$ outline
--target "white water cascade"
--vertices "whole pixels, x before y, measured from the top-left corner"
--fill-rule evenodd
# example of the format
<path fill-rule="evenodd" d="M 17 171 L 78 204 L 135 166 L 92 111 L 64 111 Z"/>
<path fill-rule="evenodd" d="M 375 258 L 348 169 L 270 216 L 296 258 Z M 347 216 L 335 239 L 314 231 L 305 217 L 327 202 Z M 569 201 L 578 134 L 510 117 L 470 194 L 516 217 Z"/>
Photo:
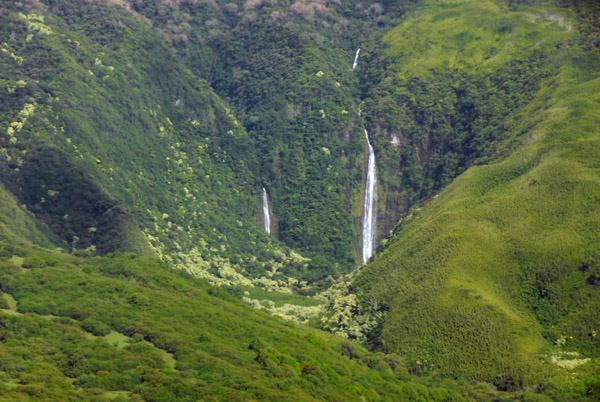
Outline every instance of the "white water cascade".
<path fill-rule="evenodd" d="M 372 255 L 374 247 L 375 241 L 376 215 L 377 193 L 377 183 L 375 157 L 373 148 L 370 144 L 367 131 L 365 129 L 365 134 L 367 141 L 369 151 L 366 182 L 365 187 L 363 222 L 362 236 L 363 246 L 362 245 L 363 262 L 366 263 Z"/>
<path fill-rule="evenodd" d="M 267 193 L 265 188 L 264 187 L 262 188 L 263 192 L 262 194 L 263 204 L 264 228 L 267 233 L 269 234 L 271 233 L 270 224 L 270 217 L 269 210 Z"/>
<path fill-rule="evenodd" d="M 352 71 L 353 70 L 356 68 L 358 61 L 360 50 L 360 48 L 358 48 L 358 50 L 356 52 L 354 60 L 352 67 Z"/>

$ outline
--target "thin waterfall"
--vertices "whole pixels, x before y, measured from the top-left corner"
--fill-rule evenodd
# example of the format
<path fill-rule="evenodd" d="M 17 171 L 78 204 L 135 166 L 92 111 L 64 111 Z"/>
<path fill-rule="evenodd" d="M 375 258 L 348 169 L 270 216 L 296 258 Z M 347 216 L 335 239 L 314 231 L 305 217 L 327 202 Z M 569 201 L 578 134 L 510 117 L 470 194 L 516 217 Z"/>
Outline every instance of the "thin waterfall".
<path fill-rule="evenodd" d="M 358 61 L 360 50 L 360 48 L 358 48 L 358 50 L 356 52 L 354 60 L 352 67 L 352 71 L 353 70 L 356 68 Z"/>
<path fill-rule="evenodd" d="M 377 183 L 375 157 L 374 151 L 369 141 L 368 134 L 365 128 L 365 134 L 369 151 L 366 182 L 365 187 L 364 208 L 362 237 L 363 245 L 362 250 L 363 258 L 363 262 L 366 263 L 372 255 L 374 247 L 375 241 L 376 215 L 377 193 Z"/>
<path fill-rule="evenodd" d="M 267 193 L 265 188 L 263 186 L 262 191 L 263 205 L 264 227 L 265 231 L 269 234 L 271 233 L 270 224 L 270 217 L 269 210 Z"/>

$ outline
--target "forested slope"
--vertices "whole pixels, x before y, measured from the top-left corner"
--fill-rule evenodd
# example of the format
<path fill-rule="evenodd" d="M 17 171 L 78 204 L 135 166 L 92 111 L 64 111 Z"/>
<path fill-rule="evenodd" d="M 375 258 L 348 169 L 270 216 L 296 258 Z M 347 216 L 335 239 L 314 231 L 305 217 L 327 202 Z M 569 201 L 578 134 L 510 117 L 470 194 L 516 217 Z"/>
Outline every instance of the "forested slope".
<path fill-rule="evenodd" d="M 1 123 L 2 158 L 0 167 L 3 183 L 24 206 L 66 243 L 55 245 L 72 250 L 86 250 L 92 254 L 123 250 L 157 254 L 193 272 L 229 280 L 238 275 L 233 269 L 244 270 L 247 277 L 260 277 L 274 264 L 294 264 L 287 251 L 267 237 L 257 223 L 255 216 L 260 207 L 260 183 L 258 179 L 258 158 L 252 140 L 221 99 L 200 79 L 179 62 L 175 53 L 145 19 L 118 6 L 95 2 L 56 1 L 46 3 L 4 4 L 1 15 L 3 89 Z"/>
<path fill-rule="evenodd" d="M 351 70 L 355 52 L 371 34 L 384 30 L 388 20 L 398 17 L 411 2 L 403 1 L 383 5 L 353 1 L 289 1 L 251 0 L 230 2 L 130 2 L 132 9 L 155 22 L 191 70 L 207 80 L 217 93 L 231 105 L 236 116 L 256 145 L 260 167 L 258 179 L 268 192 L 272 206 L 273 235 L 311 259 L 302 270 L 282 268 L 283 273 L 326 286 L 328 276 L 344 274 L 360 263 L 361 227 L 363 181 L 367 150 L 364 135 L 364 122 L 361 116 L 359 85 L 361 78 Z"/>
<path fill-rule="evenodd" d="M 331 400 L 401 400 L 412 395 L 437 401 L 470 399 L 469 394 L 485 400 L 492 396 L 491 390 L 477 391 L 468 384 L 415 378 L 410 379 L 399 356 L 369 353 L 361 347 L 323 332 L 289 323 L 247 306 L 220 288 L 173 269 L 155 258 L 118 253 L 102 257 L 76 257 L 23 247 L 5 237 L 0 245 L 1 283 L 0 304 L 0 401 L 53 400 L 119 401 L 276 400 L 305 401 Z"/>

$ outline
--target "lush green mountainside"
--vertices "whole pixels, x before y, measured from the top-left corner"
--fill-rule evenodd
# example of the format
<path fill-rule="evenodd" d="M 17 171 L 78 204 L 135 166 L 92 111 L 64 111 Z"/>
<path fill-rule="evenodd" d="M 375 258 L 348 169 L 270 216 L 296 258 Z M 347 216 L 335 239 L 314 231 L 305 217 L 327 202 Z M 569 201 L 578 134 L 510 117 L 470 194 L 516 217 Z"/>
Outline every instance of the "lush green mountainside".
<path fill-rule="evenodd" d="M 545 78 L 556 75 L 559 63 L 554 59 L 564 57 L 566 50 L 556 49 L 565 45 L 576 33 L 568 10 L 540 2 L 534 7 L 511 7 L 502 1 L 462 2 L 438 2 L 432 1 L 408 14 L 402 23 L 387 32 L 379 43 L 373 44 L 366 57 L 362 83 L 365 100 L 364 111 L 380 164 L 379 201 L 381 236 L 385 235 L 412 206 L 431 197 L 474 163 L 483 164 L 493 159 L 498 147 L 514 131 L 524 107 L 529 103 Z"/>
<path fill-rule="evenodd" d="M 600 88 L 600 10 L 594 0 L 319 1 L 105 0 L 25 0 L 0 3 L 0 386 L 1 400 L 524 400 L 596 400 L 599 396 L 599 235 L 598 108 Z M 365 127 L 377 155 L 379 249 L 371 264 L 353 271 L 358 263 L 366 156 Z M 351 341 L 286 322 L 246 306 L 233 295 L 258 308 L 327 328 L 343 337 L 363 340 L 371 353 Z M 267 188 L 273 221 L 273 237 L 262 230 L 261 187 Z M 356 70 L 351 69 L 356 48 L 362 48 Z M 213 287 L 198 276 L 226 287 Z"/>
<path fill-rule="evenodd" d="M 287 274 L 314 282 L 345 273 L 360 262 L 362 195 L 366 148 L 358 94 L 359 82 L 352 72 L 352 61 L 356 50 L 370 33 L 389 18 L 398 15 L 406 1 L 385 7 L 353 1 L 258 1 L 218 2 L 209 7 L 207 3 L 132 2 L 131 7 L 156 23 L 172 43 L 186 64 L 198 75 L 207 79 L 216 92 L 232 105 L 237 117 L 256 144 L 260 167 L 259 180 L 267 189 L 273 209 L 273 234 L 287 245 L 298 249 L 311 260 L 303 271 L 283 270 Z"/>
<path fill-rule="evenodd" d="M 274 24 L 264 15 L 250 26 L 240 26 L 233 30 L 232 35 L 223 39 L 220 49 L 222 55 L 212 82 L 218 92 L 226 95 L 235 104 L 250 135 L 255 138 L 261 159 L 261 176 L 273 202 L 273 213 L 277 223 L 277 234 L 285 243 L 303 250 L 313 258 L 310 268 L 313 280 L 327 275 L 345 272 L 355 264 L 356 251 L 360 246 L 360 230 L 361 180 L 364 163 L 364 135 L 357 120 L 357 109 L 352 98 L 351 55 L 334 48 L 328 51 L 319 47 L 311 40 L 302 39 L 302 33 L 287 29 L 282 23 Z M 355 219 L 348 219 L 354 213 Z"/>
<path fill-rule="evenodd" d="M 436 196 L 401 220 L 387 244 L 353 284 L 353 291 L 363 303 L 381 314 L 380 325 L 368 333 L 369 343 L 378 350 L 401 352 L 409 356 L 411 370 L 462 373 L 507 387 L 538 383 L 557 366 L 592 368 L 600 350 L 598 305 L 599 181 L 598 161 L 600 70 L 600 51 L 593 45 L 593 30 L 568 10 L 538 2 L 534 8 L 518 6 L 508 10 L 503 2 L 434 2 L 407 16 L 405 22 L 385 36 L 388 57 L 398 62 L 393 79 L 401 85 L 391 86 L 382 111 L 397 110 L 375 130 L 381 143 L 392 135 L 400 136 L 401 168 L 406 169 L 405 147 L 416 157 L 419 196 L 429 196 L 445 181 L 430 172 L 432 160 L 438 160 L 440 170 L 466 170 L 465 159 L 488 164 L 470 168 Z M 431 141 L 443 142 L 441 154 L 424 155 Z M 468 130 L 460 124 L 466 113 L 475 115 Z M 454 154 L 452 141 L 459 141 L 467 152 Z M 394 161 L 384 148 L 381 159 Z M 421 120 L 426 126 L 411 126 Z M 456 81 L 445 76 L 467 78 Z M 394 177 L 394 170 L 382 174 Z M 372 125 L 380 124 L 375 115 Z"/>
<path fill-rule="evenodd" d="M 312 258 L 308 272 L 301 273 L 302 278 L 313 280 L 346 272 L 355 264 L 360 246 L 361 187 L 364 163 L 364 139 L 355 99 L 356 82 L 351 73 L 352 58 L 358 41 L 350 35 L 356 35 L 359 25 L 350 24 L 341 16 L 347 6 L 334 2 L 295 3 L 291 2 L 278 5 L 260 2 L 246 2 L 240 17 L 231 31 L 222 33 L 210 43 L 216 53 L 211 82 L 216 91 L 234 104 L 240 120 L 255 141 L 260 155 L 261 179 L 271 197 L 276 225 L 275 235 L 288 245 L 298 248 Z"/>
<path fill-rule="evenodd" d="M 298 326 L 249 307 L 220 288 L 170 267 L 154 258 L 118 253 L 100 257 L 77 257 L 24 247 L 4 235 L 0 247 L 0 397 L 2 401 L 68 400 L 105 401 L 288 400 L 292 401 L 353 400 L 388 401 L 494 401 L 503 400 L 546 401 L 540 391 L 561 400 L 592 400 L 596 396 L 593 366 L 586 372 L 571 373 L 570 377 L 558 376 L 541 388 L 524 391 L 504 387 L 501 392 L 491 385 L 463 378 L 442 376 L 428 371 L 426 360 L 416 371 L 414 360 L 407 366 L 402 355 L 369 352 L 357 344 L 314 329 Z"/>
<path fill-rule="evenodd" d="M 228 281 L 238 276 L 233 267 L 250 277 L 259 277 L 275 265 L 296 264 L 287 251 L 272 241 L 257 224 L 255 216 L 260 207 L 257 155 L 251 139 L 226 106 L 203 81 L 187 70 L 157 33 L 141 18 L 119 7 L 97 3 L 56 1 L 31 9 L 3 8 L 1 61 L 3 74 L 2 123 L 2 180 L 23 204 L 67 243 L 69 248 L 103 253 L 119 249 L 145 253 L 154 252 L 190 271 Z"/>
<path fill-rule="evenodd" d="M 4 176 L 13 193 L 76 249 L 96 248 L 99 253 L 119 249 L 157 252 L 191 269 L 239 281 L 232 269 L 254 278 L 274 269 L 285 275 L 326 285 L 328 276 L 346 273 L 356 264 L 361 245 L 362 181 L 365 159 L 363 124 L 357 104 L 358 81 L 351 68 L 353 55 L 363 33 L 384 22 L 385 14 L 376 7 L 363 7 L 354 3 L 294 2 L 275 4 L 259 2 L 215 4 L 206 2 L 73 2 L 64 0 L 19 3 L 5 11 L 3 64 L 8 95 L 3 104 L 7 161 Z M 259 209 L 259 191 L 264 185 L 270 195 L 273 236 L 311 258 L 300 263 L 253 224 Z M 58 189 L 61 171 L 53 177 L 37 177 L 36 166 L 43 162 L 50 173 L 56 169 L 47 160 L 50 153 L 58 165 L 70 164 L 78 179 L 69 181 L 75 187 Z M 76 216 L 66 212 L 74 197 L 81 201 Z M 44 138 L 32 154 L 32 132 Z M 209 85 L 230 104 L 231 111 L 212 91 Z M 47 190 L 64 196 L 46 197 Z"/>
<path fill-rule="evenodd" d="M 488 387 L 473 387 L 465 381 L 458 382 L 447 379 L 418 378 L 409 376 L 399 356 L 368 352 L 359 346 L 326 333 L 305 327 L 300 327 L 247 306 L 220 288 L 173 269 L 154 258 L 119 253 L 103 257 L 87 258 L 25 249 L 5 239 L 0 245 L 1 283 L 0 304 L 0 401 L 55 400 L 123 401 L 272 400 L 307 401 L 330 400 L 418 400 L 437 401 L 490 400 L 497 394 Z"/>

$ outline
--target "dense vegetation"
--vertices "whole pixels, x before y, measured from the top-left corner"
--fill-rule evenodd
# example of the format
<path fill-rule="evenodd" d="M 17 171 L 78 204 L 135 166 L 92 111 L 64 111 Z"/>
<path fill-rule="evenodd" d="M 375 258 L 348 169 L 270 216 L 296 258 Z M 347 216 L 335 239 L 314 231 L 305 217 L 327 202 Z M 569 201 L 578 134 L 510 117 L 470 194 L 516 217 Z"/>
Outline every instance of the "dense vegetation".
<path fill-rule="evenodd" d="M 488 1 L 475 3 L 449 2 L 429 2 L 428 7 L 408 15 L 402 24 L 386 32 L 380 42 L 375 42 L 366 57 L 362 85 L 364 95 L 367 126 L 374 140 L 380 164 L 384 166 L 380 171 L 380 226 L 383 237 L 412 206 L 431 197 L 474 163 L 483 164 L 493 159 L 499 145 L 515 131 L 521 111 L 532 99 L 543 80 L 557 73 L 558 65 L 554 57 L 564 57 L 565 51 L 554 47 L 563 45 L 574 35 L 555 8 L 538 6 L 534 9 L 514 6 L 509 10 L 503 2 Z M 561 17 L 561 24 L 551 22 L 554 17 Z"/>
<path fill-rule="evenodd" d="M 26 0 L 0 3 L 0 400 L 524 400 L 596 400 L 600 398 L 599 235 L 600 8 L 594 0 L 418 0 L 367 2 L 355 0 L 183 0 Z M 378 159 L 378 252 L 370 264 L 358 271 L 366 148 L 363 129 L 367 128 Z M 272 216 L 272 237 L 262 230 L 261 187 L 268 190 Z M 287 322 L 245 305 L 239 300 L 287 318 L 323 327 L 350 340 Z M 357 69 L 351 67 L 357 47 L 362 48 Z"/>
<path fill-rule="evenodd" d="M 258 20 L 249 27 L 243 26 L 235 29 L 230 37 L 223 38 L 223 65 L 214 75 L 214 87 L 229 97 L 236 106 L 249 133 L 255 138 L 262 163 L 262 178 L 271 195 L 278 236 L 287 244 L 304 250 L 314 259 L 310 268 L 312 279 L 346 270 L 354 265 L 354 247 L 359 239 L 359 231 L 348 217 L 353 202 L 359 201 L 360 187 L 355 184 L 361 183 L 364 139 L 355 123 L 357 111 L 346 87 L 350 84 L 350 62 L 344 53 L 331 54 L 301 40 L 299 33 L 291 32 L 270 22 Z"/>
<path fill-rule="evenodd" d="M 581 364 L 589 369 L 600 352 L 597 284 L 599 195 L 598 144 L 600 51 L 594 46 L 592 29 L 565 9 L 513 5 L 510 13 L 494 2 L 457 2 L 453 4 L 432 2 L 430 9 L 415 14 L 385 38 L 390 45 L 387 57 L 399 59 L 395 79 L 405 86 L 389 96 L 384 111 L 395 105 L 400 108 L 379 131 L 382 136 L 395 134 L 401 136 L 401 164 L 414 153 L 417 197 L 428 197 L 447 180 L 446 171 L 462 171 L 474 159 L 480 165 L 467 170 L 436 196 L 404 217 L 378 255 L 354 283 L 354 291 L 365 304 L 383 314 L 378 326 L 367 335 L 374 349 L 407 353 L 415 370 L 431 370 L 449 373 L 464 373 L 509 388 L 539 382 L 552 368 L 539 357 L 566 367 Z M 425 57 L 406 53 L 411 44 L 399 40 L 409 29 L 428 32 L 417 40 L 429 49 Z M 446 70 L 448 65 L 460 66 L 459 75 L 476 81 L 450 81 L 436 69 Z M 491 22 L 498 20 L 511 24 L 526 18 L 533 27 L 522 24 L 507 28 Z M 486 52 L 486 45 L 499 36 L 501 48 Z M 477 32 L 477 42 L 465 41 L 463 32 Z M 418 145 L 422 143 L 437 143 L 439 148 Z M 415 120 L 427 123 L 420 126 L 410 126 Z M 588 384 L 597 388 L 597 378 Z M 489 10 L 480 15 L 480 6 Z M 514 18 L 501 20 L 507 13 Z"/>
<path fill-rule="evenodd" d="M 0 400 L 91 400 L 95 401 L 118 400 L 171 401 L 226 400 L 406 400 L 456 401 L 477 399 L 490 400 L 495 394 L 489 387 L 475 387 L 464 381 L 410 377 L 400 356 L 368 352 L 359 346 L 326 333 L 294 325 L 246 306 L 222 289 L 172 269 L 154 258 L 119 253 L 103 257 L 87 258 L 27 249 L 5 239 L 0 246 L 1 282 L 0 307 Z"/>
<path fill-rule="evenodd" d="M 191 70 L 207 80 L 217 93 L 232 105 L 237 117 L 255 143 L 260 166 L 257 180 L 268 189 L 273 209 L 273 235 L 287 245 L 298 249 L 311 260 L 305 268 L 292 265 L 284 268 L 282 272 L 311 282 L 346 273 L 360 261 L 360 226 L 362 210 L 362 180 L 365 163 L 364 121 L 360 115 L 359 79 L 352 71 L 352 61 L 355 51 L 366 37 L 399 15 L 410 2 L 400 1 L 383 7 L 378 3 L 369 5 L 354 1 L 258 1 L 219 2 L 210 6 L 204 2 L 132 2 L 133 9 L 156 22 Z"/>
<path fill-rule="evenodd" d="M 99 3 L 58 1 L 48 3 L 52 14 L 40 8 L 26 15 L 15 8 L 2 8 L 2 52 L 3 90 L 1 122 L 2 159 L 0 165 L 3 182 L 32 213 L 67 243 L 55 244 L 66 249 L 103 253 L 119 249 L 145 253 L 154 252 L 195 272 L 200 271 L 218 275 L 219 269 L 235 266 L 251 277 L 261 276 L 273 264 L 294 264 L 287 251 L 267 237 L 257 224 L 255 216 L 259 209 L 260 189 L 255 173 L 258 168 L 256 151 L 250 138 L 225 105 L 206 84 L 183 66 L 169 47 L 144 21 L 120 8 Z"/>

